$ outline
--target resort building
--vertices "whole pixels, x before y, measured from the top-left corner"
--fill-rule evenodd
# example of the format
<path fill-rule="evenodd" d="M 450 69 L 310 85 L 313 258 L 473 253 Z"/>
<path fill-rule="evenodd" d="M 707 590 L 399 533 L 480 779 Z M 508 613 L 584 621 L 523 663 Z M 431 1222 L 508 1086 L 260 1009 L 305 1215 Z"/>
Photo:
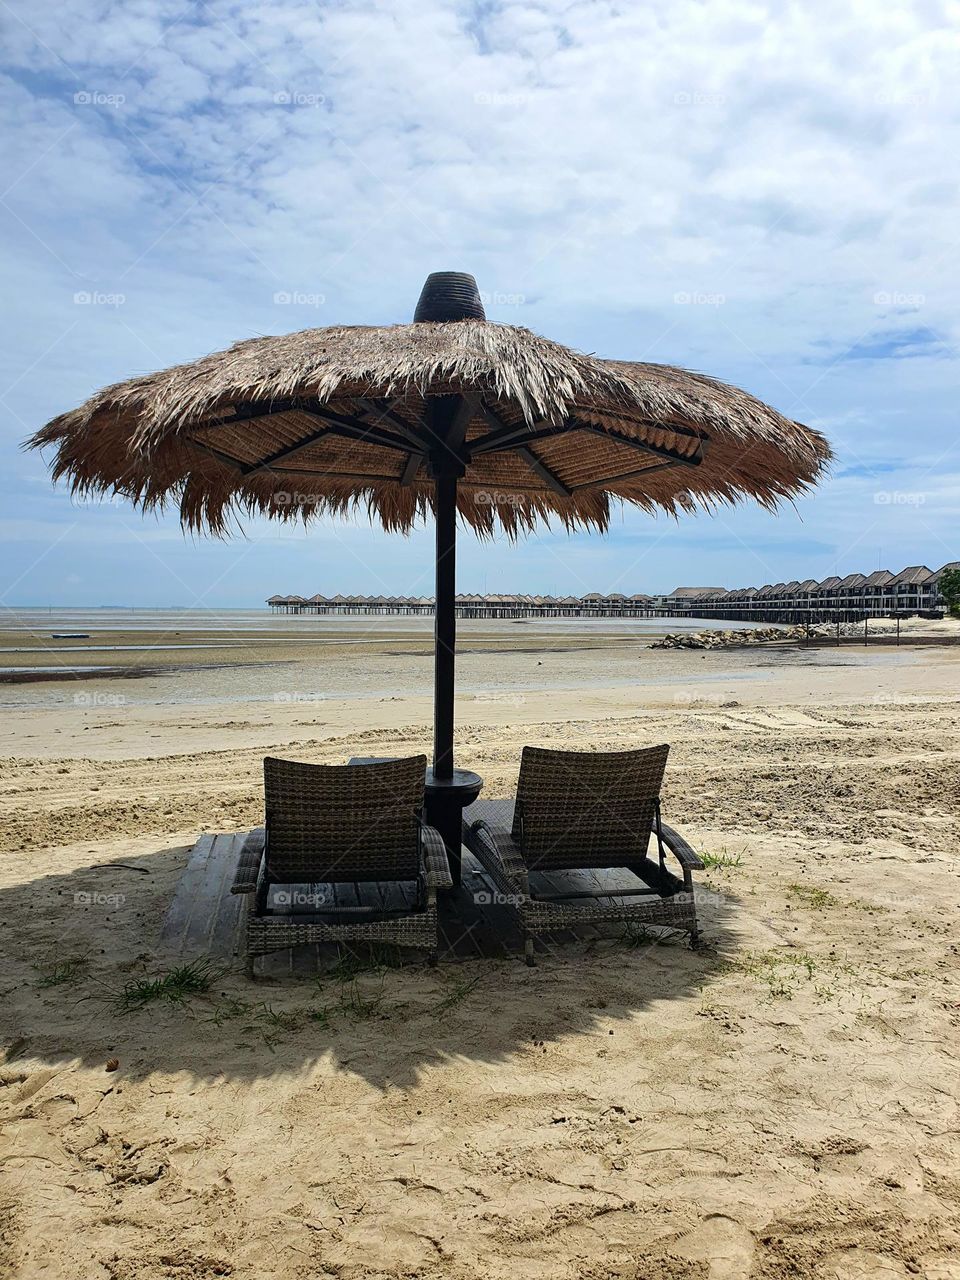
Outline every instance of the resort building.
<path fill-rule="evenodd" d="M 462 594 L 455 597 L 459 617 L 493 619 L 539 617 L 625 618 L 659 616 L 680 616 L 766 622 L 853 621 L 882 616 L 942 613 L 943 603 L 939 588 L 940 577 L 946 570 L 960 568 L 960 561 L 952 561 L 935 571 L 925 566 L 911 566 L 895 574 L 885 569 L 866 575 L 859 573 L 829 577 L 818 583 L 813 579 L 730 590 L 722 587 L 678 587 L 668 594 L 653 595 L 591 592 L 581 597 L 508 594 Z M 301 615 L 369 615 L 380 614 L 424 616 L 433 614 L 432 597 L 336 596 L 328 598 L 318 593 L 309 597 L 272 595 L 266 602 L 272 612 Z"/>

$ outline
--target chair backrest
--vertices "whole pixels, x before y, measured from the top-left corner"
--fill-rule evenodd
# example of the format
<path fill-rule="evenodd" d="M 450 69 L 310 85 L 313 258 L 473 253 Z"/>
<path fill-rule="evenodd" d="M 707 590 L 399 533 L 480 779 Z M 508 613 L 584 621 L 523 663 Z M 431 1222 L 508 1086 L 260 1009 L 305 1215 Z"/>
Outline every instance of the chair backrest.
<path fill-rule="evenodd" d="M 512 834 L 529 868 L 542 869 L 625 866 L 644 859 L 653 825 L 669 748 L 663 745 L 650 748 L 617 752 L 579 752 L 551 750 L 527 746 L 523 748 Z"/>
<path fill-rule="evenodd" d="M 332 766 L 293 762 L 267 757 L 264 761 L 265 806 L 267 835 L 266 866 L 270 879 L 279 883 L 360 881 L 380 879 L 413 880 L 419 875 L 419 817 L 422 810 L 427 760 L 422 756 L 383 762 Z"/>

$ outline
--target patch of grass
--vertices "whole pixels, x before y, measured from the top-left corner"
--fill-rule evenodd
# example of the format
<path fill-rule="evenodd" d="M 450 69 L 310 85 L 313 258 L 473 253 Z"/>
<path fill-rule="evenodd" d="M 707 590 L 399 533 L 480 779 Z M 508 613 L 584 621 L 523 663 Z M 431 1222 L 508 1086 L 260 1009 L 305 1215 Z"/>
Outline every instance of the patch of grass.
<path fill-rule="evenodd" d="M 207 994 L 213 981 L 222 974 L 209 960 L 201 959 L 185 965 L 179 966 L 158 977 L 131 979 L 120 989 L 109 993 L 110 1002 L 121 1012 L 135 1011 L 156 1003 L 181 1005 L 190 997 Z"/>
<path fill-rule="evenodd" d="M 688 936 L 684 931 L 676 930 L 669 932 L 654 932 L 645 926 L 628 921 L 624 924 L 618 940 L 625 946 L 632 949 L 647 946 L 657 945 L 662 946 L 681 946 L 687 944 Z"/>
<path fill-rule="evenodd" d="M 743 861 L 743 854 L 745 850 L 730 854 L 724 846 L 718 853 L 701 852 L 700 856 L 706 869 L 724 869 L 740 867 Z"/>
<path fill-rule="evenodd" d="M 798 901 L 799 904 L 817 910 L 822 910 L 834 907 L 850 908 L 872 914 L 886 913 L 889 909 L 882 905 L 868 902 L 862 899 L 842 899 L 822 888 L 791 883 L 787 888 L 788 895 Z"/>
<path fill-rule="evenodd" d="M 462 979 L 454 983 L 448 993 L 430 1010 L 435 1017 L 459 1005 L 477 985 L 483 975 L 479 974 L 471 979 Z"/>
<path fill-rule="evenodd" d="M 402 948 L 380 943 L 370 943 L 361 950 L 341 949 L 336 962 L 321 976 L 342 982 L 349 981 L 361 973 L 379 972 L 386 969 L 399 969 L 404 967 L 408 959 Z"/>
<path fill-rule="evenodd" d="M 276 1010 L 270 1004 L 264 1004 L 259 1009 L 258 1018 L 264 1024 L 263 1039 L 270 1047 L 285 1034 L 293 1033 L 302 1029 L 310 1019 L 311 1010 L 304 1007 Z"/>
<path fill-rule="evenodd" d="M 798 992 L 803 984 L 819 979 L 812 988 L 815 996 L 821 1002 L 839 996 L 839 986 L 834 983 L 839 974 L 852 972 L 850 967 L 834 960 L 818 958 L 804 951 L 792 949 L 779 949 L 766 952 L 748 952 L 720 965 L 721 972 L 745 974 L 757 980 L 767 988 L 767 999 L 790 999 Z"/>
<path fill-rule="evenodd" d="M 768 991 L 770 999 L 792 999 L 796 989 L 794 985 L 781 978 L 775 978 L 771 975 L 768 981 Z"/>
<path fill-rule="evenodd" d="M 261 1015 L 268 1024 L 279 1031 L 292 1032 L 299 1030 L 310 1020 L 311 1010 L 302 1006 L 281 1010 L 275 1010 L 270 1004 L 263 1004 Z"/>
<path fill-rule="evenodd" d="M 89 960 L 84 955 L 47 965 L 32 965 L 32 969 L 39 974 L 35 985 L 40 989 L 47 989 L 63 985 L 73 985 L 85 976 Z"/>
<path fill-rule="evenodd" d="M 350 985 L 345 985 L 341 991 L 338 1003 L 339 1010 L 354 1021 L 365 1021 L 381 1016 L 383 1012 L 383 987 L 382 980 L 378 990 L 369 996 L 363 992 L 355 979 Z"/>
<path fill-rule="evenodd" d="M 252 1005 L 240 999 L 221 993 L 222 997 L 206 1020 L 219 1027 L 235 1020 L 242 1020 L 242 1032 L 257 1035 L 271 1052 L 285 1035 L 299 1031 L 310 1023 L 327 1027 L 329 1023 L 328 1009 L 302 1006 L 286 1009 L 276 1009 L 268 1003 Z"/>
<path fill-rule="evenodd" d="M 207 1020 L 220 1027 L 227 1021 L 245 1016 L 250 1012 L 251 1006 L 246 1002 L 235 997 L 223 995 Z"/>
<path fill-rule="evenodd" d="M 844 905 L 842 901 L 828 891 L 820 887 L 795 884 L 790 884 L 787 888 L 788 894 L 797 900 L 800 904 L 815 910 L 823 910 Z"/>

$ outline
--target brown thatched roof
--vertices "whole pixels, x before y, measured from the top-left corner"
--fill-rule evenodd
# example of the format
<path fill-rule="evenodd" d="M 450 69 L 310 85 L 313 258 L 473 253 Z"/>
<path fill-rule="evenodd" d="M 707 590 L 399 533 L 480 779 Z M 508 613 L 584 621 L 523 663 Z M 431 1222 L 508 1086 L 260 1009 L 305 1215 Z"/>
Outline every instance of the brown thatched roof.
<path fill-rule="evenodd" d="M 248 340 L 194 362 L 110 386 L 38 431 L 29 444 L 54 448 L 53 472 L 82 493 L 116 492 L 146 507 L 176 504 L 186 526 L 223 533 L 236 513 L 261 513 L 292 520 L 365 507 L 389 529 L 407 529 L 433 505 L 425 397 L 454 393 L 472 397 L 465 445 L 471 457 L 459 487 L 459 513 L 481 534 L 502 526 L 509 534 L 556 514 L 566 526 L 607 526 L 611 498 L 672 512 L 750 497 L 769 507 L 815 483 L 831 454 L 823 436 L 784 417 L 744 392 L 702 375 L 667 366 L 601 360 L 571 350 L 522 328 L 476 320 L 381 327 L 334 327 Z"/>

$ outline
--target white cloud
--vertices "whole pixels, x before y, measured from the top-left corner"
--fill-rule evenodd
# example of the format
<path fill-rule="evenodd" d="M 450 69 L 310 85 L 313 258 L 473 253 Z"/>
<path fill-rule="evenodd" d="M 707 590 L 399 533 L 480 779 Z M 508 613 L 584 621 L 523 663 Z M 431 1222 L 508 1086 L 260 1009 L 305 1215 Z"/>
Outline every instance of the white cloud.
<path fill-rule="evenodd" d="M 104 382 L 203 353 L 250 334 L 318 324 L 408 319 L 427 270 L 473 269 L 484 290 L 527 298 L 523 306 L 491 306 L 491 315 L 605 354 L 687 363 L 741 383 L 800 419 L 831 423 L 845 464 L 917 457 L 956 478 L 955 424 L 957 255 L 954 251 L 958 106 L 954 83 L 960 33 L 938 6 L 812 3 L 796 7 L 731 0 L 626 6 L 577 0 L 504 5 L 347 3 L 322 9 L 302 3 L 123 4 L 35 6 L 17 0 L 0 100 L 7 119 L 4 168 L 9 277 L 20 315 L 3 357 L 8 418 L 2 447 L 8 475 L 41 464 L 13 457 L 18 439 Z M 744 509 L 730 517 L 747 542 L 758 531 L 785 549 L 810 535 L 841 544 L 845 512 L 855 528 L 874 516 L 868 493 L 835 479 L 803 506 L 807 526 Z M 898 510 L 895 529 L 910 560 L 949 536 L 949 501 L 925 516 Z M 850 346 L 888 342 L 911 359 L 849 360 Z M 322 307 L 273 306 L 278 289 L 325 295 Z M 77 307 L 76 290 L 124 294 L 123 305 Z M 938 350 L 915 358 L 910 333 L 927 328 Z M 722 298 L 722 303 L 676 305 L 677 292 Z M 723 577 L 737 580 L 737 550 L 728 549 Z M 536 567 L 534 546 L 507 554 Z M 624 528 L 648 528 L 637 515 Z"/>

